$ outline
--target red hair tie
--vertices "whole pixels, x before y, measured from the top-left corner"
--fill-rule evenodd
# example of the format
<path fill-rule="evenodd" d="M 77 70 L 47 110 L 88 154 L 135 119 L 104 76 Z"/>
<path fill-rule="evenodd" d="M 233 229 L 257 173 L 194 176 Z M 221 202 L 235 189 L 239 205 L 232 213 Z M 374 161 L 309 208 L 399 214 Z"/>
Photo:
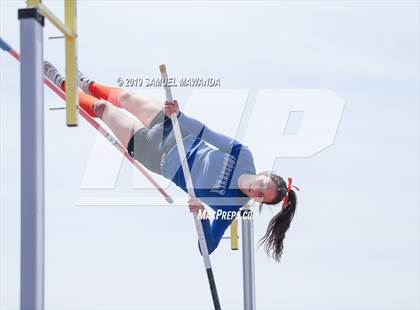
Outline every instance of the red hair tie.
<path fill-rule="evenodd" d="M 283 207 L 286 208 L 288 207 L 288 194 L 292 188 L 292 187 L 296 189 L 298 191 L 300 191 L 301 190 L 297 187 L 293 185 L 292 184 L 292 178 L 288 177 L 288 181 L 287 190 L 285 196 L 283 200 Z"/>

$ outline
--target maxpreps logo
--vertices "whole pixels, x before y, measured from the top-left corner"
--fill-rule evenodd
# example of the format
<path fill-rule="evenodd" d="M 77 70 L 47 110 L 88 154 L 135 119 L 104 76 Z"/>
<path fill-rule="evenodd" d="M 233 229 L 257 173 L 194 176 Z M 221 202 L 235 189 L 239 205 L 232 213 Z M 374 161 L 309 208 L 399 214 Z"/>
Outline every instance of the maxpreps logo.
<path fill-rule="evenodd" d="M 200 220 L 231 220 L 238 219 L 252 220 L 256 218 L 257 213 L 255 212 L 248 212 L 245 214 L 241 214 L 241 211 L 236 211 L 230 210 L 230 211 L 219 209 L 215 212 L 213 212 L 209 213 L 206 209 L 202 210 L 199 210 L 197 214 L 197 218 Z"/>
<path fill-rule="evenodd" d="M 309 158 L 333 145 L 345 104 L 344 100 L 329 90 L 261 90 L 253 92 L 246 90 L 206 89 L 196 89 L 186 102 L 180 102 L 181 110 L 204 123 L 208 127 L 238 140 L 249 147 L 253 154 L 257 171 L 271 170 L 285 177 L 294 173 L 279 163 L 284 158 Z M 105 138 L 98 134 L 89 157 L 81 184 L 77 205 L 161 205 L 166 204 L 164 199 L 136 169 L 132 168 L 122 155 L 113 148 Z M 185 205 L 186 194 L 165 178 L 151 173 L 162 187 L 168 191 L 177 204 Z M 159 90 L 142 92 L 163 96 Z"/>

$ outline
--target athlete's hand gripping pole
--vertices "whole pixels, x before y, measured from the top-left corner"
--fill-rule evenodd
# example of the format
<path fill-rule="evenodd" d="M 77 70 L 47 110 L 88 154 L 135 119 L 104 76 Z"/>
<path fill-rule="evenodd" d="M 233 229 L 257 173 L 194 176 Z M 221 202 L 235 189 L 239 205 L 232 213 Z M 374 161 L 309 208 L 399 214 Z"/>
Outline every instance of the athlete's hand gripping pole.
<path fill-rule="evenodd" d="M 207 274 L 214 306 L 216 310 L 221 309 L 211 264 L 203 229 L 201 222 L 198 218 L 197 213 L 193 213 L 194 220 L 199 242 L 199 244 Z M 191 198 L 195 198 L 195 193 L 187 160 L 182 136 L 176 113 L 171 115 L 171 119 L 179 155 L 186 184 L 188 193 Z M 168 84 L 168 77 L 165 64 L 159 66 L 166 94 L 166 100 L 172 102 L 173 98 L 170 86 Z"/>
<path fill-rule="evenodd" d="M 130 161 L 137 170 L 141 172 L 161 194 L 165 198 L 168 203 L 173 203 L 171 196 L 162 188 L 139 162 L 130 155 L 125 147 L 120 143 L 103 127 L 99 123 L 80 107 L 79 108 L 79 112 L 82 117 L 90 124 L 96 129 L 116 148 Z M 0 37 L 0 49 L 1 49 L 7 52 L 17 60 L 20 61 L 20 54 L 15 50 L 6 42 Z M 46 77 L 43 82 L 53 91 L 65 101 L 65 93 L 54 84 Z"/>

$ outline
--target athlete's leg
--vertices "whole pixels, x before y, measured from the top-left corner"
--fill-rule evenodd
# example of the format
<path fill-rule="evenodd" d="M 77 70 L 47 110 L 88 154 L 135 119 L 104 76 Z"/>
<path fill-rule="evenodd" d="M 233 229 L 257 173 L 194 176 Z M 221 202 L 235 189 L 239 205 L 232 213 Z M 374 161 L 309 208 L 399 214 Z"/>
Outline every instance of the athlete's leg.
<path fill-rule="evenodd" d="M 145 94 L 130 92 L 126 92 L 121 95 L 121 99 L 122 107 L 138 118 L 145 127 L 150 128 L 153 120 L 157 115 L 162 110 L 165 102 L 154 97 L 143 95 Z"/>
<path fill-rule="evenodd" d="M 94 117 L 98 117 L 109 127 L 116 137 L 126 148 L 130 140 L 135 133 L 140 129 L 144 127 L 141 123 L 129 116 L 120 109 L 115 107 L 111 104 L 105 101 L 96 98 L 86 94 L 82 92 L 79 92 L 79 101 L 80 107 L 84 109 L 90 116 Z"/>
<path fill-rule="evenodd" d="M 164 102 L 155 98 L 138 93 L 135 93 L 131 91 L 118 88 L 109 87 L 92 81 L 89 86 L 89 91 L 93 96 L 104 99 L 112 103 L 118 107 L 124 108 L 138 118 L 145 127 L 149 128 L 152 121 L 158 113 L 162 110 Z"/>
<path fill-rule="evenodd" d="M 95 110 L 95 106 L 96 104 L 99 100 L 96 98 L 88 95 L 80 91 L 79 92 L 79 106 L 91 116 L 93 117 L 97 117 L 97 116 L 94 110 Z M 63 90 L 65 90 L 64 88 L 63 86 Z"/>
<path fill-rule="evenodd" d="M 122 108 L 122 106 L 120 98 L 121 95 L 127 91 L 124 90 L 119 88 L 111 87 L 104 85 L 91 81 L 90 80 L 86 93 L 91 94 L 91 95 L 105 100 L 120 108 Z M 85 90 L 86 86 L 81 89 Z"/>
<path fill-rule="evenodd" d="M 152 97 L 119 88 L 111 87 L 92 81 L 85 75 L 79 71 L 78 74 L 79 87 L 88 94 L 105 100 L 112 103 L 116 106 L 125 109 L 137 117 L 145 127 L 149 128 L 152 121 L 158 113 L 162 110 L 164 103 L 163 101 Z"/>
<path fill-rule="evenodd" d="M 117 108 L 108 102 L 100 100 L 83 92 L 79 92 L 79 101 L 80 107 L 84 109 L 91 117 L 98 117 L 104 121 L 105 123 L 111 130 L 119 141 L 126 147 L 127 147 L 130 140 L 137 131 L 144 127 L 141 123 L 127 115 L 120 109 Z M 48 62 L 44 62 L 44 73 L 53 83 L 64 91 L 65 91 L 65 82 L 64 78 L 52 64 Z"/>
<path fill-rule="evenodd" d="M 120 109 L 108 102 L 101 100 L 95 104 L 94 111 L 97 116 L 109 127 L 120 142 L 127 148 L 129 142 L 136 132 L 145 127 L 142 124 L 126 114 Z"/>
<path fill-rule="evenodd" d="M 111 130 L 119 141 L 127 148 L 129 142 L 133 135 L 140 129 L 144 127 L 141 123 L 129 116 L 120 109 L 114 106 L 110 103 L 99 99 L 80 91 L 79 94 L 79 105 L 91 116 L 100 118 Z M 65 82 L 62 85 L 63 90 L 65 90 Z"/>

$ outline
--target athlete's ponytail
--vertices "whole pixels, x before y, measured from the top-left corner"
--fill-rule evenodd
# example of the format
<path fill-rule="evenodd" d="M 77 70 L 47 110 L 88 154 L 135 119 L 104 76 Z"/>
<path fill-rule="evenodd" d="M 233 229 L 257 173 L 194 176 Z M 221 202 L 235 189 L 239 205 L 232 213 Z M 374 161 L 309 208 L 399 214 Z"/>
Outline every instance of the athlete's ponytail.
<path fill-rule="evenodd" d="M 270 177 L 276 183 L 278 195 L 276 201 L 280 201 L 283 200 L 282 210 L 272 218 L 268 225 L 266 232 L 262 239 L 260 241 L 260 245 L 264 245 L 265 250 L 267 254 L 273 257 L 276 261 L 280 261 L 283 251 L 283 243 L 286 233 L 289 228 L 295 213 L 297 202 L 297 197 L 295 192 L 292 188 L 290 177 L 287 185 L 281 177 L 271 174 Z"/>

